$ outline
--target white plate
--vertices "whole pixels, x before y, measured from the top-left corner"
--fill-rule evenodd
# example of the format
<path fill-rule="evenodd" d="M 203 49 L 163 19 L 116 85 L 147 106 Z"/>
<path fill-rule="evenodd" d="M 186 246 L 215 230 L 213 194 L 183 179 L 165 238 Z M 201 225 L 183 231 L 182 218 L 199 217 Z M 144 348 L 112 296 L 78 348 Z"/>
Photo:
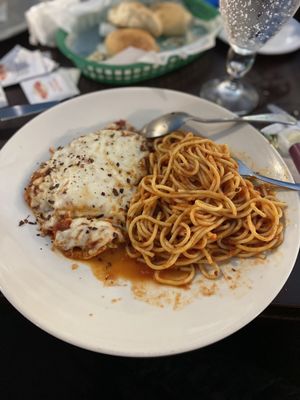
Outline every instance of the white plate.
<path fill-rule="evenodd" d="M 285 26 L 258 51 L 259 54 L 270 55 L 277 55 L 290 53 L 296 51 L 300 48 L 300 25 L 298 21 L 292 18 Z M 228 43 L 226 32 L 223 28 L 218 36 L 223 42 Z"/>
<path fill-rule="evenodd" d="M 174 354 L 202 347 L 221 339 L 234 332 L 255 318 L 275 297 L 286 281 L 293 267 L 299 247 L 300 230 L 300 212 L 297 192 L 280 192 L 280 198 L 287 202 L 287 224 L 284 243 L 278 250 L 270 254 L 265 262 L 245 260 L 240 269 L 241 276 L 235 282 L 223 279 L 218 282 L 215 295 L 207 296 L 202 294 L 204 285 L 212 283 L 195 283 L 190 290 L 156 287 L 162 297 L 155 300 L 166 301 L 163 308 L 136 299 L 129 286 L 104 287 L 92 274 L 89 268 L 83 264 L 76 272 L 72 270 L 70 261 L 50 250 L 47 239 L 36 236 L 36 227 L 31 225 L 18 227 L 18 222 L 30 213 L 23 200 L 23 190 L 38 162 L 47 159 L 49 146 L 64 144 L 76 136 L 117 119 L 125 118 L 138 127 L 160 114 L 176 110 L 186 111 L 199 116 L 229 116 L 229 112 L 200 98 L 169 90 L 146 88 L 123 88 L 102 91 L 79 97 L 64 103 L 42 114 L 20 129 L 0 152 L 0 202 L 0 288 L 9 301 L 26 317 L 44 330 L 65 341 L 87 349 L 105 353 L 129 356 L 152 356 Z M 263 171 L 271 167 L 273 177 L 285 179 L 291 177 L 281 157 L 255 129 L 248 125 L 237 125 L 233 127 L 199 126 L 199 131 L 208 134 L 214 139 L 228 144 L 236 154 L 241 155 L 258 170 Z M 182 298 L 178 301 L 177 293 L 181 293 Z M 114 302 L 117 297 L 120 301 Z"/>

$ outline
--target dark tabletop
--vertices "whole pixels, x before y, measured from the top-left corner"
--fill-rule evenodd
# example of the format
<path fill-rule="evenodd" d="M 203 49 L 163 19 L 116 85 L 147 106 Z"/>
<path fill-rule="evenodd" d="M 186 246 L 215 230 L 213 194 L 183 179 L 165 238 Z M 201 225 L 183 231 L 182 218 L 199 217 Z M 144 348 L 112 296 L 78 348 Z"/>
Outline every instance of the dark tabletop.
<path fill-rule="evenodd" d="M 146 360 L 118 358 L 97 354 L 73 347 L 54 338 L 37 328 L 22 316 L 0 294 L 1 344 L 0 361 L 4 372 L 0 379 L 0 393 L 4 394 L 3 399 L 17 399 L 26 397 L 44 399 L 94 398 L 103 395 L 148 399 L 161 395 L 174 399 L 185 397 L 217 400 L 280 399 L 300 399 L 300 289 L 300 256 L 285 286 L 270 306 L 254 321 L 245 328 L 228 338 L 207 348 L 177 356 Z M 266 111 L 266 105 L 272 102 L 291 113 L 300 111 L 300 51 L 291 54 L 279 56 L 259 56 L 248 78 L 260 91 L 260 104 L 257 111 Z M 218 41 L 217 46 L 186 67 L 162 77 L 141 83 L 139 86 L 162 87 L 198 95 L 201 85 L 209 79 L 224 75 L 227 46 Z M 28 120 L 24 119 L 0 125 L 0 147 Z M 27 34 L 25 33 L 0 43 L 0 58 L 17 43 L 29 47 Z M 109 86 L 93 82 L 81 76 L 79 87 L 81 94 L 109 88 Z M 17 85 L 6 90 L 10 105 L 26 103 L 25 96 Z M 51 50 L 53 56 L 61 65 L 71 66 L 70 62 L 55 50 Z"/>

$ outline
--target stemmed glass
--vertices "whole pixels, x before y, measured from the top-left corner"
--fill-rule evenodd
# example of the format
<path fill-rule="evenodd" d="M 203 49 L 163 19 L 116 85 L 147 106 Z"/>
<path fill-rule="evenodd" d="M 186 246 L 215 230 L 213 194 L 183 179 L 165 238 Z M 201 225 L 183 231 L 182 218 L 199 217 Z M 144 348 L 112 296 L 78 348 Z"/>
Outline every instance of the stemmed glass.
<path fill-rule="evenodd" d="M 282 27 L 296 12 L 300 4 L 300 0 L 220 0 L 220 9 L 228 39 L 231 47 L 228 52 L 226 68 L 228 76 L 225 80 L 215 79 L 204 84 L 199 95 L 241 115 L 250 112 L 257 106 L 259 98 L 258 93 L 254 87 L 248 83 L 241 80 L 251 68 L 255 60 L 255 53 L 272 37 L 279 31 Z"/>

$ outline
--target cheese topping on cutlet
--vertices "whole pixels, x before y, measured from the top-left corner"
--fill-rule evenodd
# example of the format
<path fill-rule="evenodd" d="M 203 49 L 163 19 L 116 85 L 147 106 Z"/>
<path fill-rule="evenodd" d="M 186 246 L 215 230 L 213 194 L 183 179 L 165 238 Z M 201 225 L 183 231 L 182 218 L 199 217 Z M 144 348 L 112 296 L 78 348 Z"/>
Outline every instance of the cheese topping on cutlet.
<path fill-rule="evenodd" d="M 146 173 L 146 166 L 145 159 L 148 154 L 146 140 L 137 133 L 121 130 L 104 129 L 75 139 L 65 147 L 60 147 L 52 153 L 50 160 L 41 164 L 40 168 L 34 173 L 25 194 L 26 200 L 33 211 L 39 223 L 41 230 L 44 234 L 51 234 L 54 239 L 58 231 L 72 229 L 71 221 L 77 218 L 95 218 L 108 221 L 115 228 L 122 228 L 125 224 L 126 212 L 133 194 L 140 180 Z M 113 229 L 107 236 L 112 236 Z M 61 243 L 58 239 L 55 243 Z"/>

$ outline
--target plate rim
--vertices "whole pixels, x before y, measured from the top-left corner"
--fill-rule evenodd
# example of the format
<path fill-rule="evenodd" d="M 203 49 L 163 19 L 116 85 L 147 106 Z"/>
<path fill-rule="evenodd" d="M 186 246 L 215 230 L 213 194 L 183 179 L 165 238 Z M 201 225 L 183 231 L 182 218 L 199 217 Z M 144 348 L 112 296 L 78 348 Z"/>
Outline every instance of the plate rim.
<path fill-rule="evenodd" d="M 203 345 L 193 341 L 176 347 L 172 350 L 162 351 L 162 350 L 146 352 L 130 350 L 132 351 L 124 351 L 106 346 L 102 347 L 94 343 L 93 344 L 85 342 L 84 339 L 78 338 L 75 340 L 49 327 L 47 322 L 40 322 L 36 316 L 27 312 L 27 310 L 22 308 L 21 300 L 16 299 L 13 294 L 0 283 L 0 288 L 3 294 L 13 307 L 27 319 L 33 323 L 39 328 L 57 338 L 65 342 L 81 348 L 105 354 L 132 357 L 154 357 L 178 354 L 183 353 L 205 347 L 227 337 L 241 329 L 256 318 L 270 303 L 277 295 L 285 284 L 293 269 L 297 258 L 297 251 L 290 261 L 291 268 L 284 275 L 281 286 L 277 288 L 275 296 L 270 294 L 266 301 L 255 308 L 250 315 L 248 314 L 243 318 L 239 318 L 234 324 L 234 329 L 230 326 L 213 336 L 207 339 Z M 124 91 L 146 91 L 150 90 L 159 93 L 166 92 L 184 96 L 192 100 L 207 103 L 214 106 L 214 108 L 226 111 L 228 115 L 235 115 L 220 106 L 192 94 L 169 89 L 148 87 L 144 86 L 133 86 L 126 88 L 115 88 L 107 89 L 81 95 L 53 107 L 29 121 L 20 128 L 6 143 L 0 151 L 0 153 L 7 150 L 22 133 L 23 129 L 32 123 L 33 120 L 42 119 L 45 114 L 55 113 L 56 107 L 61 107 L 61 105 L 80 102 L 85 98 L 102 95 L 102 93 Z M 288 175 L 292 180 L 290 172 L 284 161 L 278 152 L 273 147 L 273 151 L 280 160 L 283 166 L 285 166 Z M 257 134 L 261 135 L 251 124 L 250 126 Z M 297 208 L 297 213 L 300 214 L 300 206 L 298 203 Z M 300 236 L 298 234 L 298 250 L 300 242 Z M 0 258 L 0 268 L 4 266 Z M 298 226 L 298 233 L 300 234 L 300 224 Z"/>

